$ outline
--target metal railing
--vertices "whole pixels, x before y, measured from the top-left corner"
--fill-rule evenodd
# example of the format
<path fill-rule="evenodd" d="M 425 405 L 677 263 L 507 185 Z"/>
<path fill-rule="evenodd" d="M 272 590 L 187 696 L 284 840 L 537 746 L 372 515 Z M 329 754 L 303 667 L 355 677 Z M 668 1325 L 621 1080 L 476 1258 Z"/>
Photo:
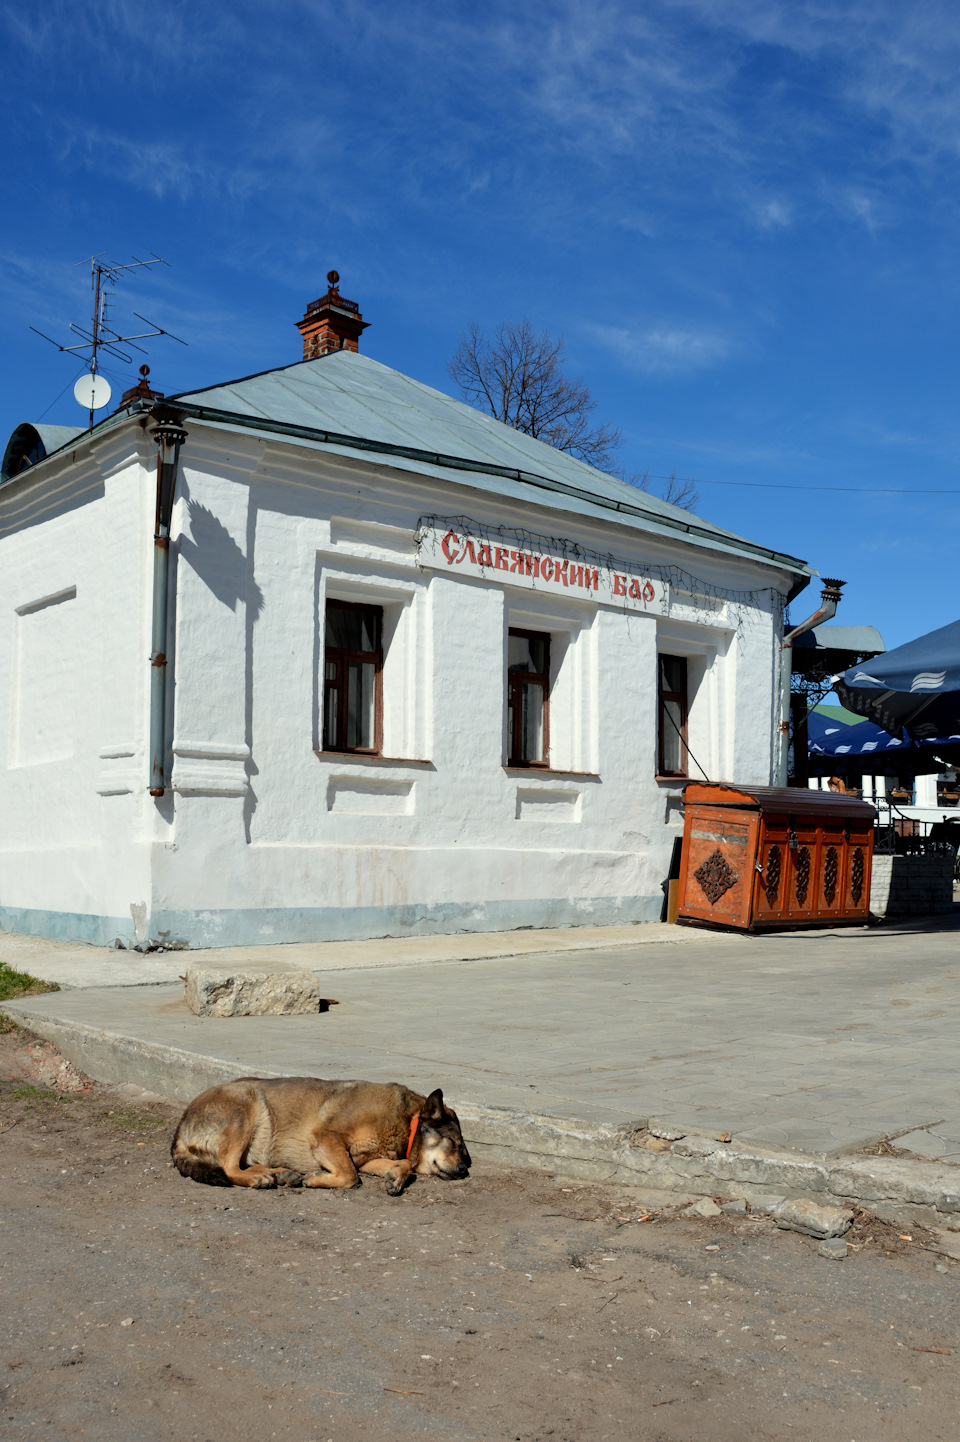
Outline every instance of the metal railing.
<path fill-rule="evenodd" d="M 954 862 L 955 876 L 960 876 L 960 817 L 949 820 L 930 821 L 904 816 L 895 803 L 876 798 L 878 817 L 874 832 L 874 855 L 948 855 Z"/>

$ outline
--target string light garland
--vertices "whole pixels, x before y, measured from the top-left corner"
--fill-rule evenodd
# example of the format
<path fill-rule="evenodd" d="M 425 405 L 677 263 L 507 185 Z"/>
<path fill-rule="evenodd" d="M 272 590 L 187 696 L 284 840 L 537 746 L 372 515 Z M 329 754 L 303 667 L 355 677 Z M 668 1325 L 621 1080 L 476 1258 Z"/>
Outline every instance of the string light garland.
<path fill-rule="evenodd" d="M 513 548 L 557 554 L 572 564 L 588 565 L 611 575 L 615 572 L 640 570 L 690 598 L 695 610 L 699 601 L 714 601 L 729 605 L 736 623 L 733 629 L 742 641 L 743 613 L 747 610 L 771 612 L 777 624 L 778 632 L 782 631 L 786 602 L 786 594 L 777 587 L 739 589 L 704 580 L 678 565 L 642 560 L 624 561 L 607 552 L 600 552 L 564 537 L 546 536 L 521 526 L 489 525 L 464 516 L 423 515 L 418 520 L 414 536 L 417 565 L 424 569 L 421 553 L 426 536 L 445 531 L 465 532 L 491 545 L 509 544 Z"/>

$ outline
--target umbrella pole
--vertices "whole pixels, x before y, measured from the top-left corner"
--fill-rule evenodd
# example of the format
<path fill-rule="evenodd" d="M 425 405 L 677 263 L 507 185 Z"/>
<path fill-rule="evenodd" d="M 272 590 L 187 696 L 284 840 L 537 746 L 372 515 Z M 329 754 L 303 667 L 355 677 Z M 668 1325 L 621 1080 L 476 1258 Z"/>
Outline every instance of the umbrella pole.
<path fill-rule="evenodd" d="M 783 638 L 781 650 L 780 689 L 780 716 L 775 785 L 785 787 L 788 783 L 788 762 L 793 644 L 794 638 L 834 616 L 845 581 L 824 577 L 820 608 Z"/>

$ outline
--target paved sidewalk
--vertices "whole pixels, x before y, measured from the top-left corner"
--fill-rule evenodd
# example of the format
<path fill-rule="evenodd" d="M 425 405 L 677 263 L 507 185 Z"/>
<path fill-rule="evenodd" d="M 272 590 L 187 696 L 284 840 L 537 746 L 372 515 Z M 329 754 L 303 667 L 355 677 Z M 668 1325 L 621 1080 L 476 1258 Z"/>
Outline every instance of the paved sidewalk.
<path fill-rule="evenodd" d="M 324 972 L 346 969 L 455 962 L 555 952 L 564 954 L 605 948 L 660 943 L 683 944 L 706 935 L 700 930 L 657 924 L 566 928 L 399 938 L 382 938 L 352 942 L 304 943 L 144 953 L 0 932 L 0 962 L 66 988 L 138 985 L 177 981 L 190 960 L 213 965 L 266 965 L 275 970 L 299 968 Z M 706 934 L 719 944 L 730 939 L 720 932 Z"/>
<path fill-rule="evenodd" d="M 904 1134 L 899 1144 L 937 1158 L 960 1160 L 960 933 L 953 918 L 931 924 L 744 937 L 671 927 L 676 944 L 652 945 L 654 928 L 638 928 L 635 943 L 575 953 L 554 951 L 468 961 L 369 962 L 349 968 L 347 947 L 323 989 L 341 1004 L 314 1017 L 199 1019 L 186 1012 L 181 985 L 81 989 L 18 1002 L 10 1009 L 51 1039 L 87 1035 L 87 1045 L 114 1045 L 125 1039 L 166 1069 L 149 1084 L 178 1096 L 196 1065 L 319 1075 L 401 1079 L 424 1091 L 441 1084 L 452 1100 L 597 1122 L 656 1116 L 679 1126 L 734 1133 L 736 1139 L 834 1156 L 881 1137 Z M 401 951 L 406 942 L 352 944 Z M 433 938 L 463 948 L 468 938 Z M 184 966 L 184 953 L 162 959 Z"/>

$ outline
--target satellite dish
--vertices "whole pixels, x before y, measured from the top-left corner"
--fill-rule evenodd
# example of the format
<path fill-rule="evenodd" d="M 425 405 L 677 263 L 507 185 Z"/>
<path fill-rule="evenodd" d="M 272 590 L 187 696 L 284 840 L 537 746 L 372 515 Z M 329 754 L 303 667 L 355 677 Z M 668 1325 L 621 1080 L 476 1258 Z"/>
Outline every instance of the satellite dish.
<path fill-rule="evenodd" d="M 79 378 L 74 387 L 74 394 L 78 403 L 86 410 L 98 410 L 104 407 L 109 403 L 112 392 L 108 382 L 101 374 L 87 373 Z"/>

